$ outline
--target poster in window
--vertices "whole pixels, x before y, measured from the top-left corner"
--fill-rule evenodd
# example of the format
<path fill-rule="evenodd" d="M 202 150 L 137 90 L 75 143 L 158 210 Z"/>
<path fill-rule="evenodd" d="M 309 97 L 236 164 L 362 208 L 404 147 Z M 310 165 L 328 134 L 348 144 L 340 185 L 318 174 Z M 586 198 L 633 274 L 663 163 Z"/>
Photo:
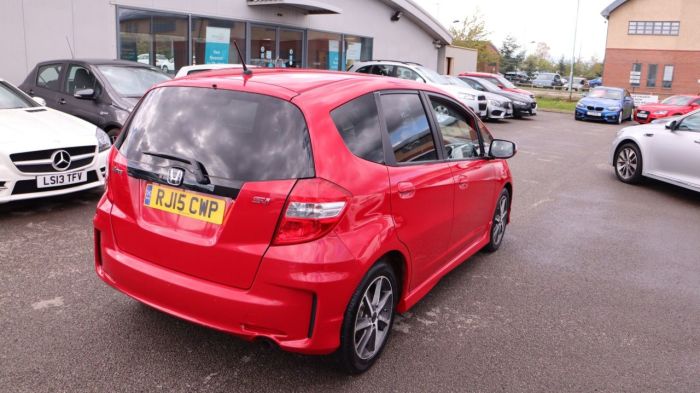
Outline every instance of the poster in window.
<path fill-rule="evenodd" d="M 340 45 L 338 40 L 329 40 L 328 68 L 330 70 L 339 70 L 339 49 Z"/>
<path fill-rule="evenodd" d="M 215 27 L 207 26 L 206 31 L 205 60 L 205 64 L 217 64 L 228 63 L 230 44 L 230 28 Z"/>

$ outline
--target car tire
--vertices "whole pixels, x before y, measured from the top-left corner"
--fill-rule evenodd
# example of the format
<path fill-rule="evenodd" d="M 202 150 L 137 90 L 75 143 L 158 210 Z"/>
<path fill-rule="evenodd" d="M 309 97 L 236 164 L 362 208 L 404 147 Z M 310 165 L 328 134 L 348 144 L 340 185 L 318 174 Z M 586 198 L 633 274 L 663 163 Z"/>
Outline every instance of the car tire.
<path fill-rule="evenodd" d="M 621 181 L 628 184 L 636 184 L 642 179 L 643 159 L 640 150 L 636 144 L 629 142 L 628 143 L 622 144 L 616 151 L 614 158 L 614 167 L 617 178 Z"/>
<path fill-rule="evenodd" d="M 340 345 L 337 354 L 340 367 L 349 374 L 359 374 L 368 370 L 380 356 L 389 340 L 393 324 L 396 304 L 398 304 L 399 288 L 395 272 L 386 261 L 382 260 L 370 268 L 353 295 L 347 307 L 341 329 Z M 382 335 L 378 342 L 377 335 Z M 380 310 L 372 309 L 381 306 Z"/>
<path fill-rule="evenodd" d="M 488 252 L 496 252 L 502 245 L 509 216 L 510 210 L 510 195 L 508 189 L 504 188 L 499 195 L 492 220 L 492 224 L 490 228 L 489 243 L 485 246 L 484 250 Z"/>

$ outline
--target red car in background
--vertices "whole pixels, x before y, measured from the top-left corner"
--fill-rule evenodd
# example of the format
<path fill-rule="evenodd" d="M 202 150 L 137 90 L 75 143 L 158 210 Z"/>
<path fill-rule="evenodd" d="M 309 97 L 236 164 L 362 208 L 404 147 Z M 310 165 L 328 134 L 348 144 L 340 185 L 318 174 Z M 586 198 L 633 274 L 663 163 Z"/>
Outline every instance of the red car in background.
<path fill-rule="evenodd" d="M 363 373 L 379 357 L 389 337 L 395 314 L 410 309 L 447 273 L 480 250 L 495 251 L 501 246 L 509 219 L 513 180 L 506 160 L 516 153 L 515 143 L 494 139 L 475 113 L 439 88 L 414 81 L 335 72 L 260 69 L 249 75 L 234 69 L 201 73 L 160 84 L 148 91 L 135 109 L 111 151 L 106 191 L 99 203 L 94 220 L 95 266 L 98 276 L 108 284 L 139 301 L 177 317 L 251 340 L 262 340 L 294 352 L 335 355 L 349 373 Z"/>
<path fill-rule="evenodd" d="M 700 108 L 700 96 L 688 95 L 678 95 L 672 96 L 659 103 L 653 104 L 647 104 L 637 107 L 634 116 L 634 120 L 641 124 L 645 124 L 657 119 L 673 116 L 679 116 Z"/>
<path fill-rule="evenodd" d="M 464 76 L 475 77 L 485 79 L 494 84 L 500 88 L 505 91 L 526 95 L 533 99 L 535 98 L 534 94 L 529 91 L 517 88 L 513 83 L 509 81 L 504 77 L 498 74 L 478 72 L 467 72 L 459 74 L 459 76 Z"/>

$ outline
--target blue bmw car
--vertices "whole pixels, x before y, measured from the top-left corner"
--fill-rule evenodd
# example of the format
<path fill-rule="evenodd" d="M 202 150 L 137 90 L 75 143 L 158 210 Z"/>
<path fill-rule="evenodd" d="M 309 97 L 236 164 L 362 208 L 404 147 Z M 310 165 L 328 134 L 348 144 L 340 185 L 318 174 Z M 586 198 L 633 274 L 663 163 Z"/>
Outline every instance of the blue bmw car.
<path fill-rule="evenodd" d="M 600 86 L 590 90 L 589 94 L 578 102 L 575 111 L 575 120 L 591 120 L 604 121 L 610 123 L 622 124 L 622 122 L 632 118 L 634 111 L 634 102 L 630 94 L 626 89 Z"/>

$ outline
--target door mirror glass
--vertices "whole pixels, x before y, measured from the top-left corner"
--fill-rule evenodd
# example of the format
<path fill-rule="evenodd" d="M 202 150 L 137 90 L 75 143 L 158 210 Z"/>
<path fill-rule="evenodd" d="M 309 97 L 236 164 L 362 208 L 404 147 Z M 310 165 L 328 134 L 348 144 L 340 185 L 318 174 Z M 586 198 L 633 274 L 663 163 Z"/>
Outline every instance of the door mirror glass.
<path fill-rule="evenodd" d="M 95 93 L 94 89 L 84 89 L 78 90 L 74 93 L 74 97 L 80 99 L 94 99 L 95 97 Z"/>
<path fill-rule="evenodd" d="M 39 97 L 31 97 L 35 102 L 42 106 L 46 106 L 46 102 L 43 98 Z"/>
<path fill-rule="evenodd" d="M 489 156 L 493 158 L 503 159 L 507 159 L 513 157 L 516 153 L 517 149 L 515 143 L 509 141 L 496 139 L 491 142 L 489 152 Z"/>

